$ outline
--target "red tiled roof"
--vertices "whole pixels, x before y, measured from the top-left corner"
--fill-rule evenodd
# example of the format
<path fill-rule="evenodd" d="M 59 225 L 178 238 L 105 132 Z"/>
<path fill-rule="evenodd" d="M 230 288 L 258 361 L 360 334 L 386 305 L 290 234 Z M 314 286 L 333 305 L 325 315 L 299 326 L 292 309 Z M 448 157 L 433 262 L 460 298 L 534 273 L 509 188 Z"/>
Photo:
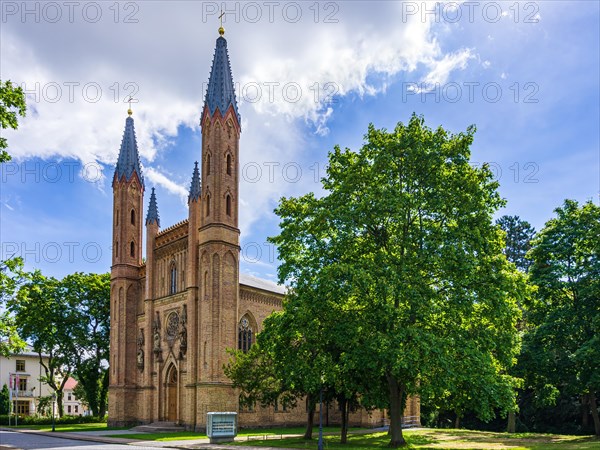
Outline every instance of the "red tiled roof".
<path fill-rule="evenodd" d="M 78 384 L 77 380 L 71 377 L 70 376 L 64 386 L 64 390 L 73 390 L 76 386 Z"/>

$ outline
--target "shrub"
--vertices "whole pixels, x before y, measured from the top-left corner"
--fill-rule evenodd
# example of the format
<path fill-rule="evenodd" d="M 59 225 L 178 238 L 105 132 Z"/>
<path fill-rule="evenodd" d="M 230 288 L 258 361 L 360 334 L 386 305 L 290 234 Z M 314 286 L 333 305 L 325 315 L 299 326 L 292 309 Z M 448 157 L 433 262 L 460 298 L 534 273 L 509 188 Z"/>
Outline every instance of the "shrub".
<path fill-rule="evenodd" d="M 61 418 L 55 418 L 55 424 L 75 424 L 90 423 L 105 422 L 107 421 L 106 417 L 102 418 L 91 416 L 70 416 L 66 415 Z M 18 421 L 18 425 L 52 425 L 52 417 L 36 416 L 19 416 Z M 8 425 L 9 423 L 9 415 L 0 415 L 0 425 Z M 11 415 L 10 420 L 10 424 L 14 425 L 15 418 Z"/>

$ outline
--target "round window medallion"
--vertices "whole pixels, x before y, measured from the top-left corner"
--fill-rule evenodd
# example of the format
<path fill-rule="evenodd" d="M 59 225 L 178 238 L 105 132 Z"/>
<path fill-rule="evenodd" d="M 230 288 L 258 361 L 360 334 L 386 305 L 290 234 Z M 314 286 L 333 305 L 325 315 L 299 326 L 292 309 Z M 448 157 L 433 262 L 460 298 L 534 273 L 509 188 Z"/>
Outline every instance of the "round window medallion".
<path fill-rule="evenodd" d="M 179 317 L 177 313 L 172 313 L 168 316 L 167 321 L 166 332 L 169 337 L 174 337 L 177 335 L 179 326 Z"/>

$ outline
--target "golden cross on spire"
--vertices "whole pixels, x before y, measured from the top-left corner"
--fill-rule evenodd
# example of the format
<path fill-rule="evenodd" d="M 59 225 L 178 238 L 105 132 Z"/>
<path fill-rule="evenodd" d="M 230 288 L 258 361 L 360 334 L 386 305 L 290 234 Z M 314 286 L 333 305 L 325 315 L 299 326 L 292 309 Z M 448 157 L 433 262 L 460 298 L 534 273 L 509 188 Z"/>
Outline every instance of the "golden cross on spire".
<path fill-rule="evenodd" d="M 220 20 L 219 34 L 222 36 L 224 35 L 225 30 L 223 27 L 223 17 L 225 16 L 225 12 L 221 9 L 221 13 L 218 17 Z"/>
<path fill-rule="evenodd" d="M 129 103 L 128 114 L 130 117 L 132 114 L 131 103 L 135 101 L 135 100 L 131 95 L 127 101 Z"/>

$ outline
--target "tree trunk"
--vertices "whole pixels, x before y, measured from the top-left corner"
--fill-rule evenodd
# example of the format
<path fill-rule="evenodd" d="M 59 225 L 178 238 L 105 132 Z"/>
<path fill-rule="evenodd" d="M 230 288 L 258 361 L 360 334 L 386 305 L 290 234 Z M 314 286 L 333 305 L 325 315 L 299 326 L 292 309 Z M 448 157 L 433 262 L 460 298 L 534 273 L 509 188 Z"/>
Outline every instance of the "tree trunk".
<path fill-rule="evenodd" d="M 402 417 L 403 413 L 402 408 L 403 387 L 392 375 L 388 374 L 387 376 L 389 392 L 390 414 L 390 435 L 391 439 L 389 447 L 396 448 L 407 444 L 402 432 Z"/>
<path fill-rule="evenodd" d="M 589 405 L 588 394 L 583 394 L 581 397 L 581 403 L 582 421 L 582 425 L 584 430 L 588 428 L 589 426 L 589 419 L 590 409 Z"/>
<path fill-rule="evenodd" d="M 508 413 L 508 417 L 507 432 L 510 433 L 515 433 L 516 431 L 516 415 L 514 411 L 509 411 Z"/>
<path fill-rule="evenodd" d="M 55 391 L 56 393 L 56 398 L 57 410 L 59 418 L 64 416 L 64 412 L 63 397 L 63 393 L 62 389 L 60 389 Z"/>
<path fill-rule="evenodd" d="M 346 398 L 342 397 L 340 404 L 341 408 L 342 419 L 341 428 L 341 437 L 340 444 L 347 444 L 348 425 L 349 411 L 349 402 Z"/>
<path fill-rule="evenodd" d="M 107 403 L 108 390 L 109 382 L 109 373 L 107 369 L 104 369 L 103 377 L 102 382 L 102 386 L 100 392 L 99 411 L 98 415 L 102 418 L 106 415 Z"/>
<path fill-rule="evenodd" d="M 455 429 L 459 429 L 460 427 L 460 416 L 458 412 L 456 412 L 456 416 L 454 426 Z"/>
<path fill-rule="evenodd" d="M 312 440 L 312 435 L 314 419 L 314 415 L 316 407 L 316 404 L 311 394 L 308 394 L 306 399 L 307 405 L 307 421 L 306 430 L 304 435 L 304 439 L 308 440 Z"/>
<path fill-rule="evenodd" d="M 596 436 L 600 437 L 600 418 L 599 418 L 597 405 L 595 393 L 593 389 L 590 389 L 589 395 L 588 399 L 592 416 L 594 422 L 595 434 Z"/>

